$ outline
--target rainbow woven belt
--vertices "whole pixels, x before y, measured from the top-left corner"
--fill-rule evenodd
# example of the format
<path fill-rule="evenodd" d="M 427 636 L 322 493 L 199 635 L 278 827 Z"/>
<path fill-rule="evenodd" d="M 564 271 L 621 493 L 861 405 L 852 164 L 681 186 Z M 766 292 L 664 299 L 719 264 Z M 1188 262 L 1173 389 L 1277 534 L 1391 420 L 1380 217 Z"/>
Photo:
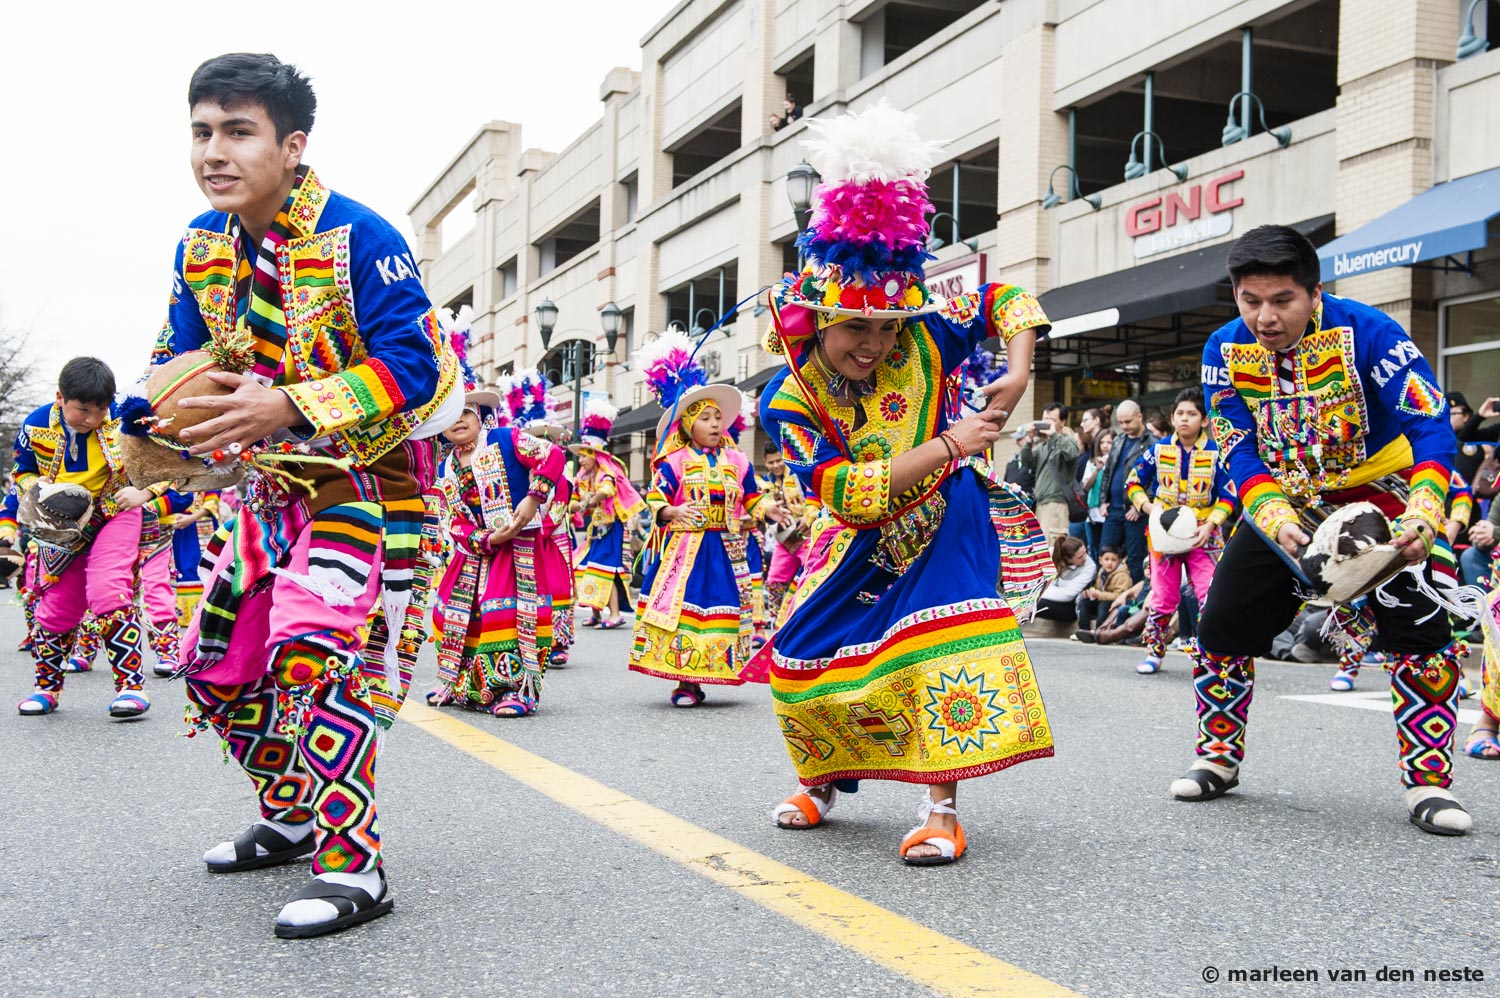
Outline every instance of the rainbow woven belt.
<path fill-rule="evenodd" d="M 783 738 L 803 785 L 818 786 L 842 779 L 884 779 L 918 783 L 936 783 L 981 776 L 1027 760 L 1052 756 L 1054 744 L 1043 704 L 1016 620 L 1003 600 L 985 599 L 927 609 L 898 621 L 878 642 L 843 648 L 831 662 L 799 662 L 776 654 L 771 672 L 773 702 Z"/>

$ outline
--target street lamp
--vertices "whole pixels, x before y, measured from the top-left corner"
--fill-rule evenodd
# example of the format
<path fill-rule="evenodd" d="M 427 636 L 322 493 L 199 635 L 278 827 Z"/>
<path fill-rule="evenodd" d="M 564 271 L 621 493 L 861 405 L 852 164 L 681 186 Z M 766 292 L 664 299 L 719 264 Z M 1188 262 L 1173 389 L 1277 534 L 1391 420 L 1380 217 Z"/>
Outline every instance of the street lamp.
<path fill-rule="evenodd" d="M 1144 130 L 1135 134 L 1131 141 L 1129 158 L 1124 170 L 1124 179 L 1128 181 L 1140 178 L 1150 172 L 1151 154 L 1151 143 L 1154 141 L 1163 161 L 1167 159 L 1164 142 L 1154 131 Z M 1186 166 L 1168 166 L 1164 167 L 1175 175 L 1179 181 L 1184 181 L 1188 178 L 1189 172 Z M 1145 141 L 1142 159 L 1138 160 L 1136 155 L 1138 144 L 1144 137 Z"/>
<path fill-rule="evenodd" d="M 544 350 L 547 348 L 558 317 L 558 308 L 550 299 L 543 299 L 534 310 Z"/>
<path fill-rule="evenodd" d="M 1059 170 L 1068 170 L 1071 175 L 1069 194 L 1069 200 L 1080 199 L 1086 202 L 1093 210 L 1098 211 L 1102 206 L 1102 196 L 1096 195 L 1083 196 L 1079 187 L 1077 170 L 1069 164 L 1062 164 L 1052 170 L 1049 176 L 1047 191 L 1042 202 L 1044 210 L 1051 209 L 1064 202 L 1064 198 L 1054 192 L 1053 179 Z"/>
<path fill-rule="evenodd" d="M 1221 145 L 1226 147 L 1249 137 L 1250 129 L 1236 116 L 1236 103 L 1242 100 L 1249 101 L 1258 112 L 1262 130 L 1270 133 L 1277 140 L 1279 147 L 1286 147 L 1291 141 L 1292 133 L 1289 127 L 1270 129 L 1266 123 L 1264 106 L 1259 97 L 1249 91 L 1240 91 L 1230 99 L 1228 118 L 1221 134 Z"/>
<path fill-rule="evenodd" d="M 960 237 L 957 218 L 949 212 L 939 212 L 932 217 L 931 221 L 932 227 L 929 232 L 927 243 L 927 249 L 932 252 L 948 244 L 936 234 L 936 224 L 939 219 L 946 218 L 951 221 L 951 241 L 954 246 L 961 243 L 968 247 L 971 252 L 978 252 L 978 238 L 973 238 L 965 240 Z"/>
<path fill-rule="evenodd" d="M 787 192 L 799 230 L 805 229 L 807 225 L 806 215 L 811 211 L 813 192 L 821 177 L 811 165 L 804 161 L 797 164 L 786 175 Z"/>
<path fill-rule="evenodd" d="M 615 354 L 623 314 L 622 310 L 611 300 L 600 311 L 601 326 L 604 333 L 608 350 L 611 355 Z"/>
<path fill-rule="evenodd" d="M 1464 19 L 1464 28 L 1461 34 L 1456 51 L 1456 59 L 1462 60 L 1484 52 L 1490 47 L 1487 39 L 1478 37 L 1475 33 L 1473 23 L 1476 10 L 1483 0 L 1470 0 Z"/>

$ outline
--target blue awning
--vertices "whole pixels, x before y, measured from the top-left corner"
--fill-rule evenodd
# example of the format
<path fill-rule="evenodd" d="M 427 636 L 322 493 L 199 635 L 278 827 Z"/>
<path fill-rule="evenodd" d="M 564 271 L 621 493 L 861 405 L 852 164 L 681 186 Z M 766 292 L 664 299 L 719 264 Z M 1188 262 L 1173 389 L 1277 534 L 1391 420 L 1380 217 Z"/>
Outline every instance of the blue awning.
<path fill-rule="evenodd" d="M 1323 281 L 1462 254 L 1485 246 L 1487 221 L 1500 214 L 1500 167 L 1438 185 L 1318 249 Z"/>

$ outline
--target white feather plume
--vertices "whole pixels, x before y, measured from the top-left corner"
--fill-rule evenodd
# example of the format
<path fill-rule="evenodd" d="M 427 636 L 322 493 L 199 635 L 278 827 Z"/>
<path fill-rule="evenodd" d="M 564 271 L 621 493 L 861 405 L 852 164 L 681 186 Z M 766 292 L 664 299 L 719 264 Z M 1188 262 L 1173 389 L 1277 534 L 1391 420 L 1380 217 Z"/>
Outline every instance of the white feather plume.
<path fill-rule="evenodd" d="M 584 417 L 599 416 L 612 423 L 618 415 L 619 411 L 617 407 L 611 404 L 605 399 L 596 396 L 588 399 L 583 410 Z"/>
<path fill-rule="evenodd" d="M 660 333 L 654 341 L 644 344 L 637 350 L 634 368 L 641 371 L 664 358 L 674 350 L 682 350 L 691 356 L 696 346 L 695 341 L 684 333 L 675 329 L 670 329 Z"/>
<path fill-rule="evenodd" d="M 741 413 L 745 422 L 746 428 L 751 428 L 755 426 L 755 417 L 757 409 L 757 405 L 756 401 L 752 396 L 741 390 Z"/>
<path fill-rule="evenodd" d="M 922 139 L 916 128 L 916 115 L 896 108 L 883 99 L 860 112 L 844 114 L 830 120 L 815 118 L 806 119 L 815 136 L 804 143 L 809 164 L 817 170 L 824 183 L 835 184 L 845 182 L 868 183 L 875 180 L 888 182 L 900 179 L 926 180 L 944 143 Z"/>

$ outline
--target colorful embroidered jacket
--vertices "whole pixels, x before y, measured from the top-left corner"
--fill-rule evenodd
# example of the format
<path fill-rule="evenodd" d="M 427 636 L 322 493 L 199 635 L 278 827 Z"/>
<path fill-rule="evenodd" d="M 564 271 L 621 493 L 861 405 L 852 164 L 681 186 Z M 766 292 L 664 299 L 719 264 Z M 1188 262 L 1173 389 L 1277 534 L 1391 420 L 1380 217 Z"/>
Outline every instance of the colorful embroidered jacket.
<path fill-rule="evenodd" d="M 688 505 L 693 515 L 672 522 L 663 528 L 671 532 L 686 532 L 714 530 L 738 534 L 741 520 L 746 514 L 755 515 L 765 498 L 759 491 L 753 469 L 743 452 L 727 447 L 701 451 L 694 447 L 679 448 L 659 460 L 651 486 L 644 498 L 655 523 L 661 510 L 669 505 Z"/>
<path fill-rule="evenodd" d="M 1140 509 L 1153 499 L 1164 507 L 1184 506 L 1193 509 L 1198 520 L 1207 520 L 1221 526 L 1234 510 L 1233 489 L 1227 485 L 1228 473 L 1219 468 L 1218 448 L 1205 429 L 1191 447 L 1182 446 L 1175 434 L 1170 440 L 1158 442 L 1144 451 L 1126 479 L 1126 498 L 1135 508 Z"/>
<path fill-rule="evenodd" d="M 872 525 L 914 504 L 930 491 L 936 474 L 903 496 L 891 496 L 889 486 L 892 459 L 939 435 L 949 425 L 946 381 L 982 340 L 998 336 L 1006 343 L 1021 330 L 1045 328 L 1050 324 L 1035 297 L 1013 285 L 991 284 L 947 302 L 943 310 L 906 321 L 890 354 L 874 373 L 874 393 L 858 402 L 839 403 L 807 349 L 787 362 L 797 365 L 797 378 L 789 368 L 776 374 L 761 397 L 760 421 L 781 447 L 790 470 L 796 474 L 807 493 L 840 522 L 852 527 Z M 814 393 L 834 424 L 826 425 L 805 391 Z M 789 327 L 793 317 L 784 314 L 783 320 Z M 793 306 L 782 313 L 803 311 Z"/>
<path fill-rule="evenodd" d="M 596 463 L 593 472 L 578 472 L 575 483 L 578 517 L 576 525 L 601 533 L 611 527 L 615 522 L 628 523 L 646 508 L 646 503 L 631 481 L 622 465 L 613 457 L 596 456 Z M 582 504 L 595 495 L 602 496 L 589 513 L 588 522 L 583 522 Z"/>
<path fill-rule="evenodd" d="M 308 171 L 287 213 L 293 231 L 276 259 L 286 331 L 284 344 L 256 340 L 256 376 L 286 392 L 311 429 L 303 431 L 311 439 L 328 438 L 333 451 L 366 467 L 393 448 L 436 412 L 457 383 L 458 361 L 441 330 L 404 238 L 386 221 L 362 205 L 325 188 Z M 159 335 L 152 361 L 159 362 L 232 334 L 249 304 L 236 301 L 236 283 L 249 274 L 259 249 L 236 240 L 237 218 L 210 211 L 194 219 L 178 247 L 167 321 Z"/>
<path fill-rule="evenodd" d="M 1456 444 L 1447 417 L 1447 405 L 1428 364 L 1402 328 L 1378 309 L 1325 292 L 1309 323 L 1308 331 L 1293 349 L 1280 355 L 1262 348 L 1240 318 L 1215 331 L 1204 348 L 1202 381 L 1211 409 L 1210 426 L 1245 511 L 1265 535 L 1274 539 L 1281 526 L 1297 522 L 1296 504 L 1397 473 L 1411 482 L 1411 498 L 1400 520 L 1417 519 L 1442 532 L 1446 495 Z M 1291 391 L 1281 385 L 1289 367 Z"/>
<path fill-rule="evenodd" d="M 562 478 L 567 452 L 543 439 L 513 428 L 491 429 L 484 446 L 477 448 L 467 468 L 450 457 L 444 463 L 436 485 L 449 518 L 449 529 L 454 543 L 468 553 L 487 556 L 494 552 L 476 541 L 478 532 L 505 529 L 513 523 L 515 510 L 528 495 L 535 495 L 545 504 Z M 522 529 L 542 527 L 544 516 L 539 507 L 538 515 Z"/>
<path fill-rule="evenodd" d="M 18 495 L 23 494 L 37 479 L 45 477 L 59 483 L 75 483 L 87 488 L 94 497 L 96 510 L 106 518 L 120 511 L 114 497 L 117 490 L 127 485 L 119 448 L 120 421 L 113 414 L 95 431 L 86 436 L 76 433 L 62 420 L 60 405 L 51 402 L 36 409 L 24 421 L 14 443 L 13 481 Z M 0 539 L 15 538 L 18 528 L 14 511 L 4 506 L 0 511 Z"/>

